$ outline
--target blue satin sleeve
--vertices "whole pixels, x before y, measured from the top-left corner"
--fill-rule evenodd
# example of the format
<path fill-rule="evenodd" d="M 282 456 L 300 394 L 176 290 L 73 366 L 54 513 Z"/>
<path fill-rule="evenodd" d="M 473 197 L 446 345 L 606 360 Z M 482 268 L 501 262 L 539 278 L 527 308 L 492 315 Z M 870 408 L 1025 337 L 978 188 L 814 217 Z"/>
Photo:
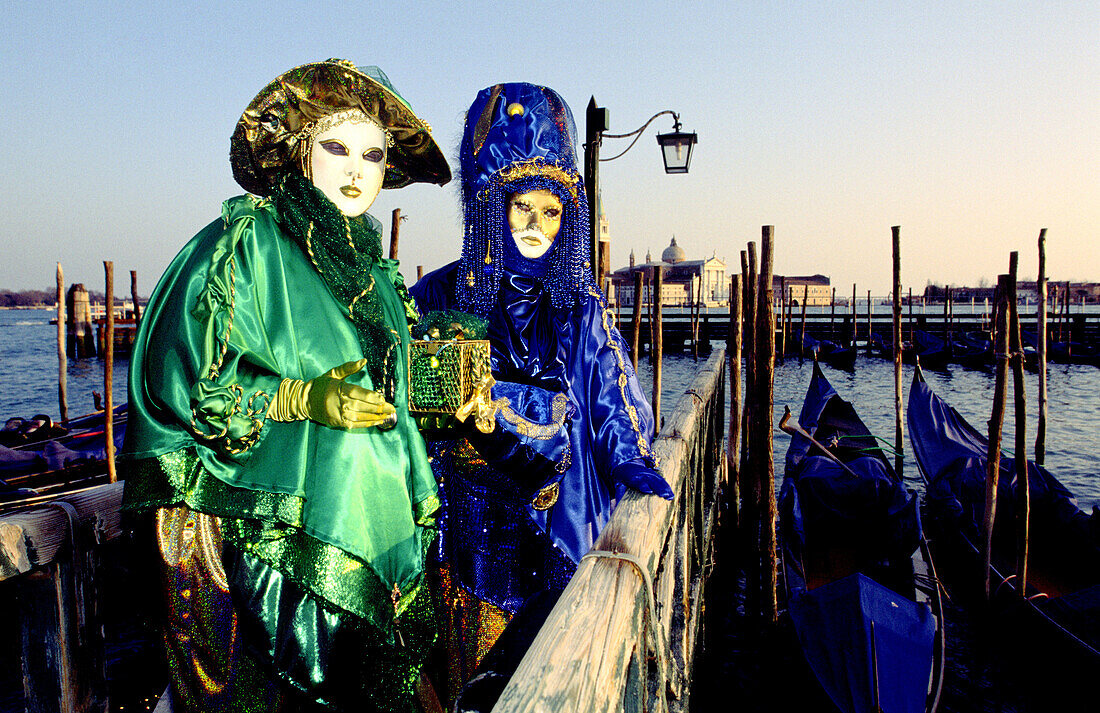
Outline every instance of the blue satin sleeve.
<path fill-rule="evenodd" d="M 627 346 L 613 322 L 611 314 L 598 294 L 591 294 L 587 304 L 583 347 L 575 357 L 590 364 L 585 385 L 590 416 L 588 422 L 597 472 L 608 481 L 615 467 L 625 462 L 637 460 L 650 468 L 657 465 L 651 446 L 654 422 L 651 408 L 641 389 L 629 359 Z"/>
<path fill-rule="evenodd" d="M 487 434 L 470 428 L 465 436 L 483 458 L 511 480 L 524 502 L 528 502 L 542 489 L 559 481 L 571 463 L 572 457 L 569 434 L 575 409 L 564 393 L 557 394 L 535 387 L 499 381 L 493 386 L 493 402 L 498 408 L 494 430 Z"/>

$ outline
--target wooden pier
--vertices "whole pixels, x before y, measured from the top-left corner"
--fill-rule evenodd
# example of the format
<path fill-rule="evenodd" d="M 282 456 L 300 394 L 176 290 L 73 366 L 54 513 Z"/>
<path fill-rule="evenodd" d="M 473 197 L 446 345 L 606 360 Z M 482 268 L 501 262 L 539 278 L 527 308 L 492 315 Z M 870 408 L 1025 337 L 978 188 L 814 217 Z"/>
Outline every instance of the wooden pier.
<path fill-rule="evenodd" d="M 884 336 L 890 335 L 893 329 L 892 314 L 888 311 L 868 313 L 861 302 L 854 326 L 851 312 L 841 315 L 839 306 L 835 315 L 827 308 L 813 307 L 805 314 L 805 335 L 847 344 L 855 331 L 855 345 L 866 345 L 869 331 Z M 975 331 L 989 331 L 991 315 L 980 313 L 934 313 L 930 305 L 924 314 L 916 313 L 911 316 L 907 307 L 903 307 L 902 326 L 903 336 L 908 339 L 911 329 L 923 330 L 939 337 Z M 1047 331 L 1065 340 L 1093 344 L 1100 343 L 1100 312 L 1074 312 L 1060 315 L 1047 311 Z M 693 319 L 687 308 L 666 308 L 662 314 L 663 352 L 692 351 Z M 729 331 L 729 314 L 727 308 L 713 308 L 698 315 L 696 328 L 698 342 L 704 346 L 710 341 L 725 341 Z M 628 344 L 632 343 L 634 331 L 630 310 L 625 308 L 617 313 L 617 326 Z M 651 348 L 648 309 L 642 309 L 640 320 L 639 341 L 641 353 L 648 353 Z M 1038 333 L 1038 314 L 1033 305 L 1030 309 L 1020 308 L 1021 329 Z M 801 331 L 801 314 L 797 325 L 787 326 L 788 351 L 796 349 Z M 777 333 L 782 330 L 782 316 L 777 307 Z"/>

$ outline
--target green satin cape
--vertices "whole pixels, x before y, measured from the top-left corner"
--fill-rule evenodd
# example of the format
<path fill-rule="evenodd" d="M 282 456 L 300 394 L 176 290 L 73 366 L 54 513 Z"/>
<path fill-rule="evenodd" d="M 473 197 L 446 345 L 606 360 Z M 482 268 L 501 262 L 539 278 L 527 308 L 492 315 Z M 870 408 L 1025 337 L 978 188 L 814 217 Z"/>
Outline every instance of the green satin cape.
<path fill-rule="evenodd" d="M 149 508 L 183 502 L 196 510 L 236 520 L 224 529 L 227 540 L 287 575 L 318 596 L 387 630 L 395 616 L 412 600 L 423 579 L 424 551 L 434 532 L 434 513 L 440 503 L 421 437 L 407 410 L 407 314 L 393 285 L 402 283 L 396 261 L 383 260 L 373 268 L 375 287 L 382 293 L 386 325 L 401 335 L 395 405 L 399 421 L 394 429 L 335 430 L 310 421 L 279 423 L 263 418 L 282 378 L 308 380 L 362 355 L 357 332 L 303 251 L 284 234 L 271 201 L 243 195 L 224 202 L 222 216 L 192 239 L 167 268 L 144 311 L 132 355 L 129 379 L 129 414 L 124 448 L 127 508 Z M 373 388 L 365 371 L 348 377 L 349 382 Z"/>

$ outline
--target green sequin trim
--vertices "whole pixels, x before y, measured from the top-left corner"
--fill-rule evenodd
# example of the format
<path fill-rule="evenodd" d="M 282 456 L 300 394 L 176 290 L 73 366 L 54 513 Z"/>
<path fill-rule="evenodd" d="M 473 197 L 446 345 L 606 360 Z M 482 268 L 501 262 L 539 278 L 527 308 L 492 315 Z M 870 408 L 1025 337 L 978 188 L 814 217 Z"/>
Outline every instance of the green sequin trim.
<path fill-rule="evenodd" d="M 416 596 L 424 581 L 423 572 L 409 582 L 400 583 L 396 600 L 391 589 L 367 563 L 335 546 L 312 537 L 301 530 L 303 499 L 297 496 L 259 491 L 229 486 L 205 469 L 194 448 L 188 448 L 154 457 L 123 462 L 125 482 L 123 509 L 132 510 L 158 508 L 183 503 L 194 510 L 223 518 L 223 536 L 228 542 L 265 562 L 331 605 L 368 621 L 383 632 L 390 632 L 395 614 L 400 614 Z M 422 562 L 437 533 L 431 515 L 439 507 L 439 498 L 434 495 L 414 505 L 416 521 L 421 527 L 421 558 Z"/>

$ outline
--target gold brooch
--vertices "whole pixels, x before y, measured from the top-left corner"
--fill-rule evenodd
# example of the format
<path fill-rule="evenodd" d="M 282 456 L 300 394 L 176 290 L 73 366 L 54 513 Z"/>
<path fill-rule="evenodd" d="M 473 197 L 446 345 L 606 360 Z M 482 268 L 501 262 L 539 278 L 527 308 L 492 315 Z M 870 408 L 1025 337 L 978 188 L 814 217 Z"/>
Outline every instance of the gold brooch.
<path fill-rule="evenodd" d="M 532 507 L 536 510 L 543 511 L 549 509 L 557 502 L 560 490 L 558 481 L 540 490 L 531 503 Z"/>

